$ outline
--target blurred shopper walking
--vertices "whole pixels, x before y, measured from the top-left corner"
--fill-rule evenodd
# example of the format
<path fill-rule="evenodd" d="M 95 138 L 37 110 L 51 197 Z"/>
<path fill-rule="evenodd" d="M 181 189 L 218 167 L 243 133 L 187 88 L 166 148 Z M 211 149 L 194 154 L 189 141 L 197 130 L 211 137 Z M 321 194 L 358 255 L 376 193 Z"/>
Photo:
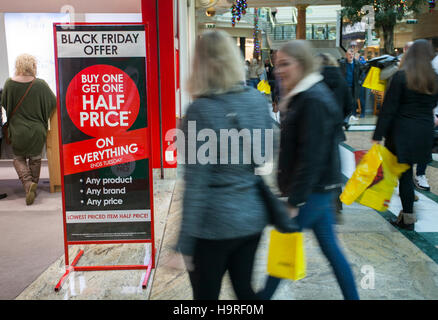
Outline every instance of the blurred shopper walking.
<path fill-rule="evenodd" d="M 431 64 L 435 54 L 431 45 L 427 40 L 416 40 L 403 57 L 399 71 L 394 75 L 384 101 L 377 123 L 373 138 L 373 143 L 378 143 L 385 137 L 385 146 L 396 155 L 399 163 L 406 163 L 411 165 L 410 169 L 404 172 L 399 180 L 399 190 L 403 209 L 399 214 L 397 219 L 392 221 L 392 224 L 405 229 L 414 230 L 414 223 L 417 221 L 413 206 L 415 197 L 412 165 L 416 163 L 428 163 L 431 159 L 431 152 L 433 143 L 434 125 L 433 110 L 437 104 L 438 96 L 438 79 Z"/>
<path fill-rule="evenodd" d="M 353 111 L 353 99 L 347 83 L 342 74 L 339 64 L 333 56 L 329 54 L 323 53 L 318 56 L 319 62 L 321 65 L 321 73 L 324 79 L 323 80 L 325 83 L 331 90 L 334 93 L 340 107 L 344 118 L 344 125 L 347 129 L 348 125 L 348 120 Z M 347 138 L 343 135 L 343 142 Z"/>
<path fill-rule="evenodd" d="M 11 140 L 14 158 L 13 163 L 19 178 L 23 185 L 26 195 L 26 204 L 31 206 L 36 196 L 36 190 L 40 175 L 42 151 L 45 144 L 48 127 L 48 123 L 53 110 L 56 106 L 56 98 L 52 91 L 44 80 L 36 78 L 37 68 L 37 63 L 36 58 L 28 54 L 23 54 L 17 57 L 15 68 L 15 76 L 7 80 L 4 86 L 2 96 L 1 103 L 6 109 L 9 127 L 8 128 L 9 139 Z"/>
<path fill-rule="evenodd" d="M 257 86 L 260 81 L 260 75 L 262 75 L 264 71 L 263 67 L 259 62 L 257 59 L 252 59 L 250 64 L 249 67 L 249 83 L 253 88 L 257 88 Z"/>
<path fill-rule="evenodd" d="M 224 159 L 223 148 L 219 148 L 221 159 L 214 163 L 201 164 L 198 160 L 193 164 L 186 162 L 184 175 L 185 185 L 182 223 L 177 248 L 184 256 L 190 277 L 194 299 L 218 300 L 224 274 L 228 270 L 237 299 L 258 299 L 251 286 L 251 280 L 255 253 L 263 230 L 268 222 L 268 215 L 257 185 L 260 178 L 254 174 L 255 163 L 252 156 L 250 164 L 233 164 L 230 152 Z M 269 114 L 265 97 L 253 88 L 244 86 L 245 72 L 241 55 L 230 37 L 224 31 L 210 31 L 202 35 L 197 41 L 192 72 L 189 81 L 189 89 L 195 101 L 189 106 L 183 128 L 187 146 L 194 142 L 197 150 L 188 150 L 186 155 L 199 154 L 202 143 L 197 140 L 190 142 L 190 128 L 196 124 L 196 137 L 204 128 L 219 137 L 224 130 L 248 130 L 253 142 L 253 129 L 271 129 L 272 120 Z M 241 159 L 247 151 L 241 138 L 239 139 L 239 153 L 236 158 Z"/>
<path fill-rule="evenodd" d="M 352 96 L 346 81 L 343 77 L 337 61 L 332 55 L 324 53 L 320 53 L 317 58 L 321 66 L 321 74 L 322 74 L 324 83 L 329 87 L 334 94 L 338 103 L 338 105 L 343 116 L 343 126 L 348 130 L 348 119 L 352 112 L 353 102 Z M 338 223 L 342 223 L 342 218 L 341 213 L 342 207 L 342 203 L 339 198 L 342 192 L 342 188 L 340 186 L 334 191 L 335 199 L 336 219 Z M 339 143 L 345 141 L 346 137 L 343 131 L 339 131 Z"/>
<path fill-rule="evenodd" d="M 297 40 L 288 43 L 278 51 L 276 61 L 276 74 L 279 78 L 286 93 L 280 104 L 280 111 L 282 115 L 281 130 L 281 141 L 279 161 L 278 180 L 279 189 L 288 199 L 289 210 L 292 217 L 297 216 L 298 223 L 302 229 L 312 229 L 324 254 L 331 264 L 345 299 L 359 299 L 352 271 L 338 243 L 333 226 L 334 219 L 333 208 L 333 191 L 341 185 L 340 164 L 340 159 L 338 147 L 339 137 L 342 133 L 342 114 L 337 101 L 330 89 L 324 84 L 322 76 L 316 72 L 316 67 L 311 48 L 308 42 L 301 40 Z M 270 299 L 282 279 L 269 276 L 264 289 L 259 294 L 264 299 Z"/>

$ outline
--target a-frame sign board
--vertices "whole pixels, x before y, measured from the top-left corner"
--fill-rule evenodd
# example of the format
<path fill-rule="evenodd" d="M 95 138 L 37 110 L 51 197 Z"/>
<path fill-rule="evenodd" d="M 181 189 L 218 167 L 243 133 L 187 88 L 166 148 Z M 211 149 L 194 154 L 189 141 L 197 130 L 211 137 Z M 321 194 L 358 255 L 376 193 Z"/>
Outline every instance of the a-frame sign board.
<path fill-rule="evenodd" d="M 64 238 L 66 272 L 54 289 L 58 291 L 71 271 L 123 270 L 147 270 L 143 284 L 145 289 L 151 270 L 155 265 L 153 190 L 151 152 L 150 108 L 147 103 L 147 81 L 148 51 L 147 26 L 140 24 L 121 24 L 95 23 L 59 24 L 55 23 L 54 31 L 61 165 Z M 151 246 L 149 262 L 142 265 L 123 265 L 81 266 L 77 265 L 85 251 L 81 250 L 70 265 L 68 250 L 72 245 L 111 244 L 117 243 L 145 243 Z"/>

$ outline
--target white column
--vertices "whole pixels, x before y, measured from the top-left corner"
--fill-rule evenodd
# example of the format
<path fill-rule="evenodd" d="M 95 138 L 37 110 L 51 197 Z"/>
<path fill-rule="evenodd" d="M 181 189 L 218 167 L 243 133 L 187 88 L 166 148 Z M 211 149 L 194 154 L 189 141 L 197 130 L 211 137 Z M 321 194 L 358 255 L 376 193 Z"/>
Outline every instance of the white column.
<path fill-rule="evenodd" d="M 187 91 L 187 80 L 190 72 L 193 52 L 196 39 L 195 7 L 195 0 L 182 0 L 179 4 L 179 47 L 180 59 L 179 63 L 180 67 L 180 92 L 181 116 L 183 117 L 188 106 L 191 101 L 190 96 Z M 180 113 L 178 109 L 176 113 Z"/>

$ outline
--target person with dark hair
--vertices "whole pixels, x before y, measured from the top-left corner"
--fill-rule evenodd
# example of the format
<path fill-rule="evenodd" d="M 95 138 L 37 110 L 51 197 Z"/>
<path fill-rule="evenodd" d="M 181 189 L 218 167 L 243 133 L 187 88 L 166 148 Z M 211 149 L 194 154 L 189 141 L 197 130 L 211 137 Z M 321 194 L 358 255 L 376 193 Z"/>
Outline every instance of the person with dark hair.
<path fill-rule="evenodd" d="M 275 53 L 271 51 L 271 57 L 272 58 L 270 59 L 265 59 L 265 69 L 267 77 L 267 80 L 271 89 L 272 110 L 275 114 L 277 111 L 276 106 L 278 103 L 278 97 L 276 96 L 278 92 L 278 89 L 276 88 L 277 82 L 275 76 L 275 71 L 274 73 L 275 68 L 271 60 L 272 59 L 276 59 L 275 58 Z"/>
<path fill-rule="evenodd" d="M 433 143 L 434 125 L 433 110 L 438 102 L 438 78 L 431 65 L 432 61 L 435 56 L 434 50 L 428 41 L 423 39 L 415 41 L 403 57 L 399 71 L 394 75 L 384 101 L 376 126 L 373 137 L 373 143 L 379 143 L 385 137 L 385 146 L 396 156 L 399 163 L 409 164 L 410 168 L 402 174 L 399 180 L 399 188 L 402 208 L 396 220 L 390 221 L 394 225 L 409 230 L 414 230 L 414 225 L 417 219 L 413 206 L 415 197 L 412 165 L 416 163 L 428 163 L 431 159 L 431 152 Z"/>
<path fill-rule="evenodd" d="M 274 7 L 275 8 L 271 8 L 271 13 L 273 18 L 276 23 L 277 19 L 276 21 L 276 15 L 278 11 L 278 9 Z"/>
<path fill-rule="evenodd" d="M 351 93 L 346 82 L 341 73 L 338 62 L 336 60 L 332 55 L 326 53 L 322 53 L 317 56 L 321 66 L 321 73 L 324 78 L 324 82 L 331 90 L 335 96 L 339 107 L 342 112 L 344 121 L 343 125 L 347 130 L 349 126 L 348 119 L 352 112 L 353 103 Z M 335 191 L 335 201 L 336 217 L 337 223 L 342 223 L 342 217 L 341 213 L 342 207 L 342 203 L 339 198 L 342 192 L 342 188 L 338 187 Z M 347 139 L 343 131 L 344 130 L 339 130 L 339 144 Z"/>
<path fill-rule="evenodd" d="M 348 129 L 348 117 L 352 114 L 353 110 L 353 98 L 349 89 L 348 85 L 346 81 L 343 77 L 340 69 L 339 64 L 334 57 L 329 54 L 323 53 L 318 56 L 321 66 L 321 73 L 327 86 L 330 88 L 335 95 L 343 114 L 344 120 L 344 126 Z M 344 136 L 342 141 L 345 141 L 345 134 Z"/>
<path fill-rule="evenodd" d="M 360 81 L 362 73 L 362 67 L 359 61 L 354 58 L 355 53 L 353 48 L 349 48 L 346 53 L 345 58 L 340 60 L 339 64 L 340 64 L 341 71 L 351 91 L 351 94 L 353 98 L 353 110 L 351 118 L 353 120 L 358 120 L 357 115 L 358 101 L 360 98 L 360 94 L 361 86 Z M 364 113 L 365 111 L 365 106 L 362 106 L 361 112 Z"/>

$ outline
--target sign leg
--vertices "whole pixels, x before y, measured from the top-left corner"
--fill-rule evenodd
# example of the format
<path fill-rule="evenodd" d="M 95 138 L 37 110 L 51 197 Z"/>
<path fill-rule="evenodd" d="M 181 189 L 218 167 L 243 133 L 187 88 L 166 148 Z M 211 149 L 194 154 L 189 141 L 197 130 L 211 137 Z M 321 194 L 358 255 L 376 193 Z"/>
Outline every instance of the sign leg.
<path fill-rule="evenodd" d="M 58 292 L 67 278 L 71 271 L 74 271 L 74 268 L 84 253 L 84 250 L 80 250 L 80 251 L 76 257 L 71 265 L 69 266 L 68 267 L 64 275 L 63 275 L 58 283 L 55 288 L 55 292 Z"/>

